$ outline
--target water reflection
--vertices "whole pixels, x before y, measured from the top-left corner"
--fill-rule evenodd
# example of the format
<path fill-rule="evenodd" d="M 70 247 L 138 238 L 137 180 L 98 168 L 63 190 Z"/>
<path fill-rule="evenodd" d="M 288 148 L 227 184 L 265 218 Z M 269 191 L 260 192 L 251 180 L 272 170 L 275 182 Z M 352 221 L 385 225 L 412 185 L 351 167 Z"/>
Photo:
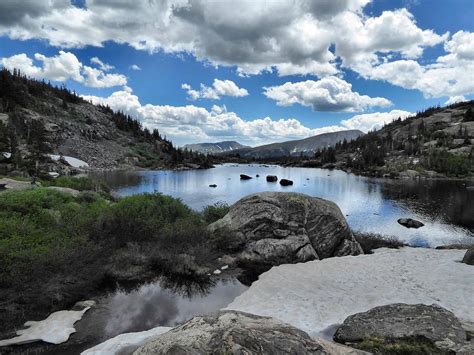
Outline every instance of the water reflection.
<path fill-rule="evenodd" d="M 236 280 L 225 281 L 221 280 L 211 285 L 177 285 L 163 279 L 155 282 L 143 285 L 132 291 L 120 290 L 107 297 L 100 302 L 107 310 L 103 316 L 105 320 L 104 332 L 106 339 L 125 332 L 134 332 L 147 330 L 157 326 L 174 326 L 183 323 L 194 316 L 213 312 L 225 307 L 230 303 L 247 288 Z"/>
<path fill-rule="evenodd" d="M 222 201 L 232 204 L 245 195 L 262 191 L 294 191 L 331 200 L 338 204 L 352 229 L 362 231 L 393 235 L 413 245 L 424 246 L 434 246 L 463 241 L 472 241 L 474 236 L 474 191 L 466 189 L 461 181 L 396 181 L 371 179 L 350 174 L 341 171 L 310 168 L 287 168 L 278 166 L 246 165 L 237 166 L 225 164 L 209 170 L 177 171 L 146 171 L 135 173 L 112 172 L 102 176 L 117 194 L 126 195 L 155 191 L 181 198 L 185 203 L 198 210 L 207 205 Z M 396 222 L 400 217 L 409 217 L 421 220 L 426 225 L 418 230 L 407 229 Z M 267 183 L 265 179 L 266 174 L 276 175 L 280 178 L 287 178 L 295 181 L 293 186 L 283 187 L 276 183 Z M 247 174 L 255 178 L 245 181 L 239 180 L 239 174 Z M 217 188 L 209 188 L 208 184 L 217 184 Z"/>

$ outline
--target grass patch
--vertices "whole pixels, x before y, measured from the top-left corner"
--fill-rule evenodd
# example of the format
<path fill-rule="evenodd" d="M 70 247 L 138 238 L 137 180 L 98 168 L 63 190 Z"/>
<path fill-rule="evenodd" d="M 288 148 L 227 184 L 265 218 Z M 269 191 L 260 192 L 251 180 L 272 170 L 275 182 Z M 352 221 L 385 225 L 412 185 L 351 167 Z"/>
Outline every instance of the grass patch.
<path fill-rule="evenodd" d="M 391 355 L 446 355 L 449 353 L 439 349 L 428 339 L 421 337 L 411 337 L 413 338 L 393 339 L 387 339 L 375 338 L 365 339 L 361 342 L 354 345 L 356 348 L 376 354 Z"/>
<path fill-rule="evenodd" d="M 357 241 L 361 246 L 365 254 L 372 254 L 374 249 L 383 248 L 390 248 L 397 249 L 402 247 L 406 245 L 406 244 L 402 242 L 395 237 L 389 236 L 384 236 L 379 234 L 373 233 L 353 232 L 354 236 Z"/>
<path fill-rule="evenodd" d="M 211 205 L 207 206 L 203 209 L 202 213 L 203 217 L 206 222 L 206 223 L 210 224 L 222 218 L 229 212 L 230 208 L 230 206 L 226 203 L 221 201 Z"/>
<path fill-rule="evenodd" d="M 216 257 L 216 252 L 211 244 L 206 222 L 201 214 L 195 212 L 177 199 L 159 194 L 145 194 L 121 198 L 115 201 L 104 198 L 100 193 L 84 191 L 76 197 L 65 193 L 44 188 L 36 188 L 27 190 L 3 192 L 0 197 L 0 299 L 8 301 L 12 306 L 0 328 L 10 328 L 23 322 L 28 318 L 40 318 L 57 309 L 62 309 L 91 294 L 108 278 L 114 283 L 122 278 L 134 277 L 139 278 L 145 273 L 163 273 L 189 279 L 202 279 L 207 274 L 203 267 Z"/>
<path fill-rule="evenodd" d="M 96 181 L 88 177 L 77 177 L 65 176 L 61 176 L 54 179 L 45 180 L 41 180 L 41 186 L 54 186 L 70 188 L 80 191 L 98 191 L 109 192 L 110 190 L 105 183 L 99 182 L 101 181 Z"/>

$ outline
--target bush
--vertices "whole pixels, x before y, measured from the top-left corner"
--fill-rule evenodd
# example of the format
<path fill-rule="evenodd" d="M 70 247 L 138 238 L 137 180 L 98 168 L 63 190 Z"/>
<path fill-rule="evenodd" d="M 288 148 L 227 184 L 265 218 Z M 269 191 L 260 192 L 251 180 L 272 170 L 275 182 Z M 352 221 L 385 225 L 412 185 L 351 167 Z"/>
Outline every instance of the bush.
<path fill-rule="evenodd" d="M 202 214 L 205 221 L 209 224 L 214 222 L 222 218 L 229 212 L 230 208 L 230 207 L 227 203 L 223 202 L 218 202 L 214 204 L 207 206 L 203 209 Z"/>
<path fill-rule="evenodd" d="M 374 249 L 383 248 L 390 248 L 397 249 L 406 245 L 395 237 L 385 236 L 379 235 L 381 234 L 370 233 L 354 232 L 354 236 L 357 241 L 361 246 L 365 254 L 372 254 Z"/>
<path fill-rule="evenodd" d="M 172 224 L 174 228 L 178 226 L 178 221 L 182 221 L 188 218 L 193 219 L 197 222 L 199 216 L 178 199 L 156 193 L 157 194 L 148 194 L 136 195 L 122 198 L 103 214 L 98 222 L 95 238 L 99 239 L 112 239 L 122 246 L 129 242 L 146 241 L 154 241 L 164 234 L 164 230 Z"/>

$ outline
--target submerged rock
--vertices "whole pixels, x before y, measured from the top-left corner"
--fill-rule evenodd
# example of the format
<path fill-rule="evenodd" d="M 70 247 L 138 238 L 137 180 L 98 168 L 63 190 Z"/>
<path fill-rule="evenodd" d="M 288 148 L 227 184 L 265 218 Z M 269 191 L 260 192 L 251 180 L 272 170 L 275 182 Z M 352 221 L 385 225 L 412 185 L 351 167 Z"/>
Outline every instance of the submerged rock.
<path fill-rule="evenodd" d="M 240 179 L 243 180 L 248 180 L 252 179 L 252 177 L 248 175 L 244 174 L 240 174 Z"/>
<path fill-rule="evenodd" d="M 273 175 L 267 175 L 266 177 L 266 181 L 269 182 L 277 182 L 278 179 L 277 176 Z"/>
<path fill-rule="evenodd" d="M 421 227 L 425 225 L 421 222 L 420 221 L 409 218 L 401 218 L 397 220 L 398 223 L 408 228 L 414 228 L 416 229 Z"/>
<path fill-rule="evenodd" d="M 280 179 L 280 185 L 285 186 L 289 186 L 293 185 L 293 181 L 288 179 Z"/>
<path fill-rule="evenodd" d="M 462 262 L 469 265 L 474 265 L 474 246 L 471 246 L 466 252 L 463 258 Z"/>
<path fill-rule="evenodd" d="M 420 339 L 428 340 L 431 346 L 446 351 L 455 351 L 465 345 L 467 338 L 466 334 L 460 322 L 453 313 L 437 305 L 411 304 L 398 303 L 373 308 L 366 312 L 359 313 L 349 316 L 337 330 L 334 337 L 337 342 L 347 344 L 355 344 L 376 339 L 380 342 L 387 340 L 391 344 L 412 339 L 414 347 Z"/>
<path fill-rule="evenodd" d="M 256 269 L 258 265 L 272 266 L 287 263 L 295 263 L 335 256 L 350 255 L 357 255 L 363 253 L 359 244 L 354 238 L 343 215 L 337 205 L 330 201 L 297 193 L 273 192 L 262 192 L 244 197 L 232 206 L 226 216 L 210 225 L 209 229 L 213 232 L 229 236 L 231 244 L 238 246 L 237 263 L 245 268 Z"/>
<path fill-rule="evenodd" d="M 328 354 L 320 343 L 313 339 L 306 333 L 292 326 L 271 318 L 258 316 L 241 312 L 229 311 L 222 311 L 213 315 L 199 316 L 192 319 L 184 324 L 156 337 L 135 351 L 133 355 L 166 354 L 302 354 Z"/>

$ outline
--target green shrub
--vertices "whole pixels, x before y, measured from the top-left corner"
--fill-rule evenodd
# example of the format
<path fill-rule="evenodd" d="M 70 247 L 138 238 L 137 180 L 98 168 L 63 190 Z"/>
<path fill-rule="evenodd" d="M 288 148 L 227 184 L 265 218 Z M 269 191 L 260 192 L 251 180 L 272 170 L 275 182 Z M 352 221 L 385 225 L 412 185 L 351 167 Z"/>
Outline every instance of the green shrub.
<path fill-rule="evenodd" d="M 229 212 L 230 208 L 230 207 L 227 203 L 223 202 L 218 202 L 214 204 L 207 206 L 203 209 L 202 214 L 205 221 L 209 224 L 214 222 L 222 218 Z"/>

